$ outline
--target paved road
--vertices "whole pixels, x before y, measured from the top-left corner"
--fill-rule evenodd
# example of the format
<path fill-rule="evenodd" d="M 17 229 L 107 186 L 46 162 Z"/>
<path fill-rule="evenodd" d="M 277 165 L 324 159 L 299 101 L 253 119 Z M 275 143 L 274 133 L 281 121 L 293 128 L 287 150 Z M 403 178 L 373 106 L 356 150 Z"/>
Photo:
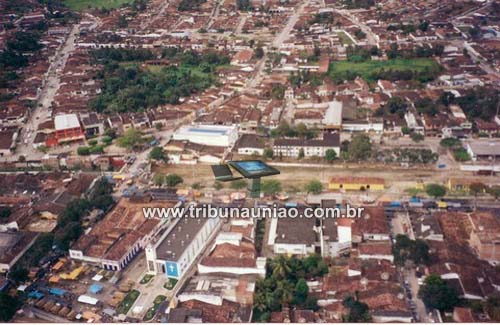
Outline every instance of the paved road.
<path fill-rule="evenodd" d="M 27 143 L 24 143 L 24 139 L 18 146 L 16 151 L 17 155 L 22 155 L 29 159 L 34 159 L 39 158 L 44 155 L 33 148 L 33 144 L 39 124 L 50 118 L 49 109 L 60 85 L 60 78 L 66 64 L 68 58 L 75 48 L 75 40 L 79 32 L 79 24 L 75 24 L 72 28 L 65 42 L 56 53 L 49 68 L 45 77 L 44 84 L 38 102 L 38 104 L 26 125 L 26 130 L 31 130 L 31 136 L 27 139 Z"/>
<path fill-rule="evenodd" d="M 279 49 L 283 43 L 283 42 L 289 38 L 291 30 L 292 30 L 306 6 L 309 5 L 310 0 L 306 0 L 305 2 L 301 4 L 297 10 L 295 10 L 295 11 L 289 19 L 286 25 L 273 41 L 272 46 Z"/>
<path fill-rule="evenodd" d="M 378 39 L 376 34 L 372 31 L 370 27 L 359 21 L 357 17 L 353 15 L 350 11 L 346 10 L 336 10 L 336 12 L 343 16 L 343 17 L 348 19 L 354 24 L 358 26 L 366 35 L 366 43 L 372 45 L 377 45 L 378 43 Z"/>

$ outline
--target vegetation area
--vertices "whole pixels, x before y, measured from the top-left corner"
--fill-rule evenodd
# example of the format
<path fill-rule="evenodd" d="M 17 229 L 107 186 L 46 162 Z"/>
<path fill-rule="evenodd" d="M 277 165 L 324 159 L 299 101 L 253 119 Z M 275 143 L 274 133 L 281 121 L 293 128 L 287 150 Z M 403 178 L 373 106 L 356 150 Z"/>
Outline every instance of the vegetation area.
<path fill-rule="evenodd" d="M 279 125 L 278 127 L 270 131 L 270 136 L 274 138 L 283 137 L 293 138 L 296 137 L 310 139 L 316 137 L 318 133 L 318 131 L 314 129 L 309 129 L 304 123 L 300 123 L 295 126 L 290 126 L 287 122 L 283 121 Z"/>
<path fill-rule="evenodd" d="M 155 315 L 160 305 L 166 300 L 166 296 L 162 295 L 158 295 L 154 300 L 153 302 L 153 306 L 150 308 L 148 310 L 145 315 L 143 320 L 146 321 L 148 321 L 152 319 Z"/>
<path fill-rule="evenodd" d="M 347 143 L 346 149 L 342 153 L 344 157 L 348 160 L 353 161 L 361 161 L 366 160 L 370 158 L 372 154 L 372 145 L 369 136 L 365 134 L 357 134 L 352 137 L 351 141 Z"/>
<path fill-rule="evenodd" d="M 427 184 L 425 188 L 426 193 L 431 197 L 434 197 L 435 199 L 440 198 L 445 196 L 447 191 L 445 186 L 438 184 Z"/>
<path fill-rule="evenodd" d="M 312 255 L 303 259 L 293 258 L 288 258 L 284 256 L 279 256 L 268 261 L 267 266 L 266 278 L 257 281 L 254 299 L 254 308 L 253 321 L 269 321 L 271 312 L 281 310 L 283 305 L 288 305 L 291 307 L 316 310 L 318 309 L 316 298 L 309 295 L 309 289 L 307 285 L 306 280 L 318 278 L 323 276 L 328 273 L 328 266 L 319 255 Z"/>
<path fill-rule="evenodd" d="M 154 275 L 152 274 L 146 274 L 146 276 L 145 274 L 141 280 L 140 279 L 140 284 L 146 284 L 151 281 L 154 277 Z"/>
<path fill-rule="evenodd" d="M 129 292 L 118 306 L 116 309 L 116 312 L 118 315 L 123 314 L 127 314 L 130 309 L 141 293 L 139 291 L 134 289 Z"/>
<path fill-rule="evenodd" d="M 178 280 L 171 278 L 169 278 L 167 282 L 164 284 L 164 288 L 168 290 L 172 290 L 175 286 L 177 284 Z"/>
<path fill-rule="evenodd" d="M 102 93 L 96 98 L 90 101 L 90 105 L 93 110 L 106 113 L 119 112 L 129 112 L 142 111 L 147 108 L 165 104 L 179 104 L 182 97 L 187 97 L 194 93 L 204 90 L 214 84 L 216 80 L 215 72 L 217 67 L 229 63 L 228 57 L 215 52 L 200 54 L 193 51 L 182 51 L 175 49 L 166 51 L 162 55 L 170 60 L 173 64 L 156 69 L 149 69 L 129 61 L 141 61 L 148 56 L 147 51 L 127 51 L 121 55 L 116 54 L 116 50 L 97 51 L 93 55 L 97 62 L 104 65 L 98 76 L 102 81 Z"/>
<path fill-rule="evenodd" d="M 153 181 L 155 185 L 160 186 L 165 185 L 169 187 L 174 187 L 180 184 L 184 181 L 182 177 L 176 174 L 167 174 L 169 175 L 156 174 L 153 179 Z"/>
<path fill-rule="evenodd" d="M 17 298 L 15 297 L 10 296 L 4 292 L 0 292 L 0 321 L 5 322 L 9 321 L 14 315 L 16 311 L 20 306 L 21 305 Z"/>
<path fill-rule="evenodd" d="M 459 302 L 458 294 L 454 287 L 449 287 L 443 279 L 438 275 L 432 274 L 427 276 L 424 283 L 420 288 L 418 293 L 418 297 L 422 299 L 427 308 L 432 309 L 437 309 L 441 311 L 451 311 Z"/>
<path fill-rule="evenodd" d="M 261 192 L 265 194 L 266 195 L 273 195 L 278 193 L 282 191 L 282 187 L 281 183 L 277 180 L 271 179 L 267 180 L 262 181 L 261 186 Z"/>
<path fill-rule="evenodd" d="M 44 25 L 38 29 L 23 31 L 19 31 L 15 33 L 13 38 L 6 41 L 3 51 L 0 54 L 0 89 L 2 88 L 13 87 L 11 83 L 19 79 L 16 69 L 24 67 L 28 65 L 28 57 L 34 53 L 38 52 L 44 46 L 40 43 L 41 31 L 47 27 Z M 0 102 L 8 100 L 13 98 L 13 95 L 5 95 L 0 98 Z"/>
<path fill-rule="evenodd" d="M 376 4 L 374 0 L 342 0 L 343 5 L 348 9 L 368 9 Z"/>
<path fill-rule="evenodd" d="M 316 194 L 316 195 L 321 193 L 323 190 L 323 186 L 321 182 L 317 180 L 311 180 L 305 185 L 305 189 L 306 193 Z"/>
<path fill-rule="evenodd" d="M 198 10 L 201 5 L 207 1 L 205 0 L 181 0 L 178 6 L 177 5 L 177 10 L 182 11 L 187 11 Z"/>
<path fill-rule="evenodd" d="M 128 4 L 132 2 L 132 0 L 63 0 L 63 3 L 69 8 L 75 11 L 79 11 L 91 8 L 106 9 L 113 9 L 121 7 Z"/>
<path fill-rule="evenodd" d="M 430 260 L 429 252 L 429 248 L 425 241 L 420 239 L 412 240 L 407 236 L 399 234 L 396 237 L 396 242 L 393 247 L 394 262 L 398 265 L 403 265 L 407 262 L 410 261 L 417 265 L 428 264 Z"/>
<path fill-rule="evenodd" d="M 400 163 L 427 164 L 437 162 L 438 158 L 438 154 L 429 149 L 409 148 L 396 148 L 394 149 L 390 149 L 378 151 L 376 154 L 376 160 L 387 163 L 399 162 Z"/>
<path fill-rule="evenodd" d="M 367 304 L 358 300 L 357 293 L 355 297 L 351 296 L 346 297 L 343 301 L 344 306 L 349 309 L 349 313 L 347 315 L 343 315 L 343 321 L 350 323 L 366 323 L 371 321 L 371 317 L 369 313 L 369 308 Z"/>
<path fill-rule="evenodd" d="M 469 154 L 465 148 L 464 149 L 460 140 L 455 138 L 446 138 L 442 140 L 441 139 L 440 144 L 441 146 L 451 151 L 456 161 L 462 162 L 470 160 L 471 158 Z"/>
<path fill-rule="evenodd" d="M 150 152 L 148 156 L 150 160 L 151 159 L 159 161 L 164 161 L 164 162 L 168 161 L 168 157 L 166 153 L 164 152 L 163 148 L 159 146 L 155 146 Z"/>
<path fill-rule="evenodd" d="M 426 58 L 402 59 L 398 58 L 384 61 L 366 61 L 362 62 L 346 61 L 336 61 L 331 63 L 329 69 L 329 77 L 336 82 L 341 82 L 345 80 L 352 80 L 357 77 L 361 77 L 369 82 L 374 82 L 379 79 L 392 80 L 390 81 L 403 80 L 415 80 L 421 82 L 426 82 L 432 80 L 437 76 L 441 69 L 439 65 L 434 60 Z"/>

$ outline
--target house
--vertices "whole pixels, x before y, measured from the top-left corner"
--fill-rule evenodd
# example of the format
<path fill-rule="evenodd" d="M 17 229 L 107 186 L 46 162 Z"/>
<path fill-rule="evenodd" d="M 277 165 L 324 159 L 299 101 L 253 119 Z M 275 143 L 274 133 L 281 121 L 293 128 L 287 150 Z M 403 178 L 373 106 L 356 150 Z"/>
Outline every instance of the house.
<path fill-rule="evenodd" d="M 325 157 L 326 151 L 330 149 L 335 151 L 337 158 L 340 154 L 340 137 L 338 133 L 324 133 L 322 139 L 277 139 L 274 141 L 273 150 L 275 156 L 294 157 L 298 157 L 302 151 L 305 157 Z"/>
<path fill-rule="evenodd" d="M 372 177 L 334 177 L 330 179 L 328 187 L 331 190 L 383 190 L 385 187 L 385 180 L 380 178 Z"/>
<path fill-rule="evenodd" d="M 466 149 L 470 156 L 473 161 L 495 161 L 500 158 L 500 141 L 491 140 L 493 141 L 478 141 L 468 142 L 466 145 Z"/>
<path fill-rule="evenodd" d="M 102 121 L 101 121 L 96 113 L 88 113 L 90 114 L 80 115 L 80 119 L 82 123 L 83 131 L 84 131 L 86 136 L 90 137 L 102 134 L 104 133 L 104 125 Z"/>
<path fill-rule="evenodd" d="M 236 53 L 233 57 L 231 61 L 231 65 L 244 65 L 248 64 L 251 60 L 253 56 L 253 50 L 249 49 L 245 49 Z"/>
<path fill-rule="evenodd" d="M 153 202 L 150 196 L 143 197 L 122 198 L 91 231 L 81 236 L 72 246 L 69 251 L 69 255 L 71 259 L 85 262 L 96 265 L 108 270 L 123 270 L 141 250 L 147 246 L 151 240 L 163 232 L 170 224 L 170 219 L 162 218 L 145 218 L 143 212 L 143 208 L 152 207 L 152 203 L 165 208 L 171 208 L 178 207 L 181 203 L 177 200 L 170 200 Z"/>
<path fill-rule="evenodd" d="M 282 254 L 290 256 L 306 256 L 312 254 L 314 254 L 317 240 L 316 235 L 316 227 L 315 220 L 311 218 L 300 218 L 296 219 L 290 218 L 272 218 L 269 232 L 268 243 L 273 249 L 275 254 Z"/>
<path fill-rule="evenodd" d="M 62 114 L 58 115 L 54 118 L 55 132 L 55 137 L 58 144 L 65 142 L 76 141 L 85 139 L 85 135 L 76 114 Z"/>
<path fill-rule="evenodd" d="M 392 246 L 390 241 L 374 241 L 372 242 L 359 243 L 358 246 L 359 258 L 363 260 L 371 259 L 380 260 L 387 260 L 393 263 L 394 257 L 392 251 Z"/>
<path fill-rule="evenodd" d="M 365 206 L 361 218 L 356 218 L 352 226 L 352 238 L 353 242 L 380 241 L 386 241 L 390 240 L 390 229 L 388 220 L 386 216 L 384 208 L 381 206 Z"/>
<path fill-rule="evenodd" d="M 458 323 L 475 323 L 476 321 L 474 317 L 473 316 L 471 308 L 465 307 L 454 307 L 453 312 L 453 320 Z"/>
<path fill-rule="evenodd" d="M 243 134 L 240 138 L 235 145 L 235 149 L 237 149 L 238 154 L 243 155 L 257 155 L 261 156 L 264 154 L 265 144 L 265 138 L 261 137 L 254 134 Z"/>
<path fill-rule="evenodd" d="M 477 254 L 479 258 L 495 263 L 500 263 L 500 223 L 493 213 L 489 212 L 476 212 L 468 215 L 468 219 L 470 223 L 470 233 L 469 244 Z"/>
<path fill-rule="evenodd" d="M 0 131 L 0 157 L 3 157 L 10 156 L 15 147 L 15 143 L 18 135 L 17 130 L 12 128 L 6 130 Z"/>
<path fill-rule="evenodd" d="M 266 257 L 258 257 L 253 242 L 243 237 L 243 233 L 235 232 L 221 232 L 216 238 L 214 246 L 211 250 L 209 255 L 203 258 L 198 265 L 198 272 L 201 274 L 220 274 L 243 275 L 255 275 L 264 278 L 266 273 Z"/>
<path fill-rule="evenodd" d="M 33 232 L 0 232 L 0 273 L 5 273 L 9 271 L 12 267 L 33 244 L 37 236 L 37 234 Z"/>

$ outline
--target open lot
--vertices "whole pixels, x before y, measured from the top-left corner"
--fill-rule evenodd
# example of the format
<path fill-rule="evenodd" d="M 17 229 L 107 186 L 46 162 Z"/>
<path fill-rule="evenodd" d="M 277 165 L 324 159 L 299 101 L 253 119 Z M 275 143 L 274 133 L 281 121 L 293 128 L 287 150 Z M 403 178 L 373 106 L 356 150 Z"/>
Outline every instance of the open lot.
<path fill-rule="evenodd" d="M 330 76 L 341 75 L 348 73 L 353 73 L 360 76 L 367 81 L 375 81 L 373 74 L 380 72 L 382 70 L 389 70 L 402 72 L 409 71 L 421 72 L 427 70 L 425 69 L 437 68 L 438 64 L 434 60 L 425 58 L 416 58 L 412 59 L 396 59 L 381 61 L 377 61 L 373 60 L 361 62 L 343 61 L 331 62 L 329 72 Z"/>
<path fill-rule="evenodd" d="M 84 10 L 90 8 L 103 8 L 110 9 L 117 8 L 125 4 L 132 2 L 132 0 L 63 0 L 64 4 L 73 10 L 78 10 L 76 11 Z"/>

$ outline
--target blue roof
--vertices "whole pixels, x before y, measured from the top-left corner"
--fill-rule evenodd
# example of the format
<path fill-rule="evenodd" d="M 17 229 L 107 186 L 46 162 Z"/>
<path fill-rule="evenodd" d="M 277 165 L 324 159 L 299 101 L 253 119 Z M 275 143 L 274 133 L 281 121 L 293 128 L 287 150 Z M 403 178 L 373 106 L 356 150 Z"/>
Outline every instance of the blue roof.
<path fill-rule="evenodd" d="M 58 288 L 51 288 L 50 290 L 49 288 L 49 293 L 53 295 L 60 296 L 64 295 L 66 292 L 65 290 Z"/>
<path fill-rule="evenodd" d="M 99 284 L 93 284 L 89 287 L 89 291 L 94 294 L 96 294 L 100 292 L 103 288 L 103 286 Z"/>
<path fill-rule="evenodd" d="M 30 298 L 40 299 L 44 297 L 44 294 L 40 293 L 42 292 L 37 291 L 33 291 L 29 293 L 28 296 Z"/>

